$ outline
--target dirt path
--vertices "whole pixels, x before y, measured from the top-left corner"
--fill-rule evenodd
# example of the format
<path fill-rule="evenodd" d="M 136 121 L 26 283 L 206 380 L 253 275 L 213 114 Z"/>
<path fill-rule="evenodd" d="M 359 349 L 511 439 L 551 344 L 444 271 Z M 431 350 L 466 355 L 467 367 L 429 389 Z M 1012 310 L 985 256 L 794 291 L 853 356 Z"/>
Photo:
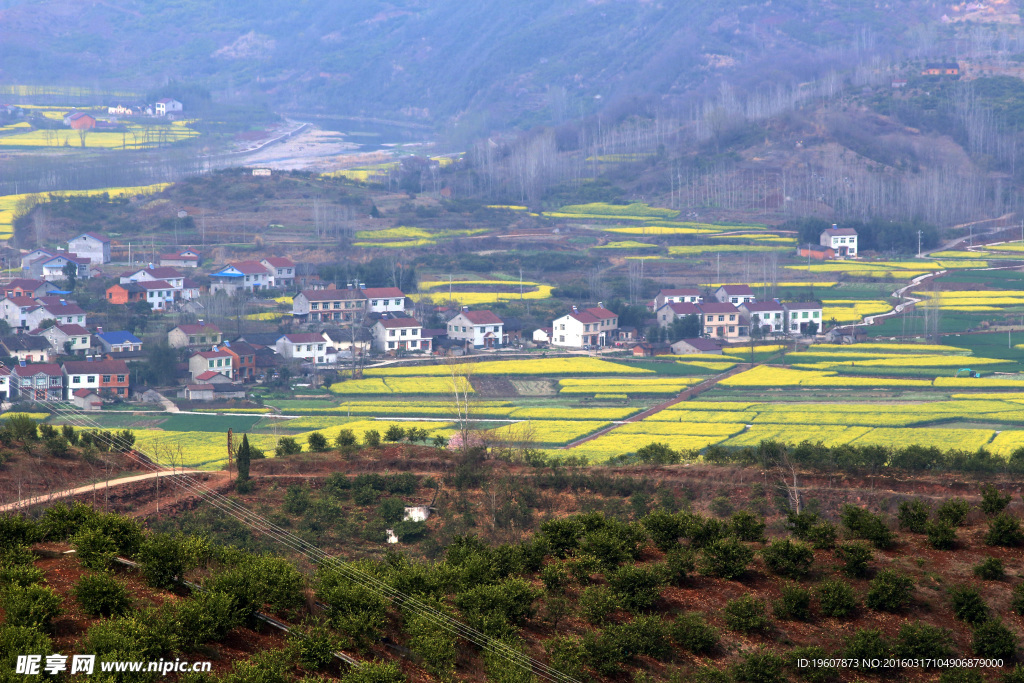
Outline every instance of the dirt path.
<path fill-rule="evenodd" d="M 709 390 L 725 379 L 751 368 L 753 364 L 745 363 L 736 366 L 730 370 L 703 381 L 683 391 L 676 396 L 664 402 L 639 413 L 624 420 L 615 423 L 590 435 L 564 446 L 561 450 L 571 449 L 609 433 L 623 424 L 640 421 L 683 401 L 693 398 Z"/>
<path fill-rule="evenodd" d="M 0 506 L 0 513 L 26 508 L 38 504 L 89 493 L 103 489 L 156 478 L 199 473 L 201 470 L 161 470 L 161 471 L 104 481 L 37 496 L 20 501 Z"/>

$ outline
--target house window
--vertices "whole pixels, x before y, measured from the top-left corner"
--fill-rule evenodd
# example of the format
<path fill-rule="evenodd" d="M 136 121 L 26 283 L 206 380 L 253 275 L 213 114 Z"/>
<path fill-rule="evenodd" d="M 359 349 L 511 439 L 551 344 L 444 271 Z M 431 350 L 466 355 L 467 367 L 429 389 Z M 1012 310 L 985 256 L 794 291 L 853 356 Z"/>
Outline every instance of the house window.
<path fill-rule="evenodd" d="M 79 384 L 81 377 L 77 375 L 73 375 L 72 378 L 72 384 Z"/>
<path fill-rule="evenodd" d="M 209 368 L 214 368 L 214 362 L 212 359 L 208 361 L 209 365 Z"/>
<path fill-rule="evenodd" d="M 391 341 L 389 341 L 388 344 L 388 348 L 391 349 L 395 348 L 395 342 Z"/>
<path fill-rule="evenodd" d="M 105 383 L 110 383 L 111 381 L 111 375 L 103 375 L 102 378 L 102 382 Z"/>
<path fill-rule="evenodd" d="M 311 309 L 314 310 L 319 310 L 319 305 L 318 303 L 314 303 L 312 304 L 311 305 Z"/>
<path fill-rule="evenodd" d="M 388 336 L 394 337 L 395 335 L 395 331 L 393 330 L 388 330 L 389 334 Z"/>
<path fill-rule="evenodd" d="M 121 383 L 125 382 L 126 375 L 117 375 L 117 383 Z"/>
<path fill-rule="evenodd" d="M 189 336 L 189 344 L 195 344 L 196 342 L 196 337 L 194 336 Z"/>

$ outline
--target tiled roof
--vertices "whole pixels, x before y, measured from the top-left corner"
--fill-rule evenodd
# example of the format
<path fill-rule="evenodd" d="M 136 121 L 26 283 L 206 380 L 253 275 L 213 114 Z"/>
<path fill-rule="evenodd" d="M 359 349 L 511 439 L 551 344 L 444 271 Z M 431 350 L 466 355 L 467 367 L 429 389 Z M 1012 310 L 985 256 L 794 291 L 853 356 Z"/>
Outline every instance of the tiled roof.
<path fill-rule="evenodd" d="M 122 360 L 106 359 L 99 360 L 73 361 L 64 361 L 63 366 L 67 374 L 88 374 L 92 373 L 107 374 L 128 374 L 128 368 L 126 362 Z"/>
<path fill-rule="evenodd" d="M 350 289 L 344 289 L 303 290 L 301 293 L 309 302 L 333 301 L 365 299 L 364 290 Z"/>
<path fill-rule="evenodd" d="M 267 269 L 263 265 L 256 261 L 250 260 L 234 263 L 229 264 L 240 272 L 246 275 L 261 274 L 266 274 L 268 273 Z"/>
<path fill-rule="evenodd" d="M 724 285 L 719 288 L 728 295 L 744 295 L 751 296 L 754 294 L 748 285 Z"/>
<path fill-rule="evenodd" d="M 61 325 L 55 325 L 54 328 L 59 330 L 66 335 L 86 335 L 91 333 L 85 328 L 76 324 L 63 324 Z M 46 331 L 41 329 L 31 333 L 36 334 Z"/>
<path fill-rule="evenodd" d="M 205 381 L 217 376 L 217 375 L 222 374 L 212 370 L 208 370 L 195 376 L 195 380 Z"/>
<path fill-rule="evenodd" d="M 175 288 L 169 283 L 163 280 L 155 280 L 151 281 L 141 281 L 136 284 L 146 290 L 171 290 Z"/>
<path fill-rule="evenodd" d="M 851 228 L 838 228 L 834 229 L 830 228 L 823 231 L 823 233 L 832 236 L 855 236 L 858 234 L 856 230 Z"/>
<path fill-rule="evenodd" d="M 144 272 L 157 279 L 180 278 L 184 275 L 175 269 L 175 268 L 167 266 L 158 266 L 144 269 Z"/>
<path fill-rule="evenodd" d="M 280 257 L 266 257 L 262 259 L 272 266 L 276 268 L 281 267 L 293 267 L 296 265 L 292 261 L 286 258 Z"/>
<path fill-rule="evenodd" d="M 382 325 L 385 329 L 406 328 L 422 328 L 421 324 L 413 318 L 390 318 L 378 320 L 378 323 Z"/>
<path fill-rule="evenodd" d="M 210 359 L 215 358 L 231 357 L 232 355 L 223 350 L 214 351 L 198 351 L 192 356 L 198 355 L 204 358 Z"/>
<path fill-rule="evenodd" d="M 666 297 L 673 296 L 700 296 L 702 295 L 700 290 L 695 288 L 683 288 L 681 289 L 664 289 L 658 292 L 658 296 L 662 296 Z"/>
<path fill-rule="evenodd" d="M 696 304 L 688 302 L 675 302 L 666 304 L 661 308 L 668 308 L 676 315 L 698 315 L 701 311 Z"/>
<path fill-rule="evenodd" d="M 42 307 L 48 312 L 57 315 L 70 315 L 85 314 L 84 310 L 80 308 L 77 304 L 65 302 L 64 304 L 58 303 L 47 303 Z"/>
<path fill-rule="evenodd" d="M 738 313 L 738 309 L 733 304 L 725 302 L 710 302 L 708 303 L 700 304 L 699 307 L 702 313 L 709 314 Z"/>
<path fill-rule="evenodd" d="M 77 397 L 85 397 L 91 395 L 95 395 L 96 392 L 93 390 L 85 388 L 74 390 L 73 395 Z"/>
<path fill-rule="evenodd" d="M 684 343 L 700 351 L 721 351 L 721 346 L 713 341 L 707 339 L 697 338 L 691 338 L 689 339 L 683 339 L 679 341 Z"/>
<path fill-rule="evenodd" d="M 502 319 L 491 311 L 487 310 L 479 310 L 477 311 L 463 311 L 462 315 L 475 325 L 499 325 L 503 323 Z"/>
<path fill-rule="evenodd" d="M 23 307 L 32 306 L 36 305 L 36 301 L 33 297 L 19 296 L 7 296 L 6 299 L 16 306 Z"/>
<path fill-rule="evenodd" d="M 194 324 L 181 324 L 176 328 L 187 334 L 220 333 L 221 331 L 218 326 L 210 323 L 198 323 Z"/>
<path fill-rule="evenodd" d="M 756 312 L 779 311 L 783 309 L 782 305 L 773 301 L 768 302 L 746 302 L 740 307 L 749 312 Z"/>
<path fill-rule="evenodd" d="M 137 344 L 141 344 L 141 340 L 131 333 L 127 331 L 112 331 L 97 334 L 97 337 L 110 344 L 114 345 L 118 345 L 126 343 Z"/>
<path fill-rule="evenodd" d="M 326 341 L 321 333 L 295 333 L 283 335 L 283 338 L 292 343 L 317 343 Z"/>
<path fill-rule="evenodd" d="M 77 239 L 81 237 L 86 236 L 90 237 L 104 243 L 110 242 L 110 239 L 101 235 L 91 232 L 86 232 L 73 239 Z"/>
<path fill-rule="evenodd" d="M 0 288 L 5 290 L 19 288 L 27 290 L 35 290 L 47 284 L 45 281 L 23 278 L 16 278 L 3 285 L 0 285 Z"/>
<path fill-rule="evenodd" d="M 59 365 L 55 363 L 36 363 L 34 364 L 18 365 L 13 368 L 15 374 L 21 377 L 30 377 L 39 374 L 44 374 L 53 377 L 62 377 L 63 374 Z"/>
<path fill-rule="evenodd" d="M 383 288 L 365 288 L 361 290 L 366 298 L 392 298 L 399 297 L 404 298 L 405 294 L 399 288 L 393 287 L 387 287 Z"/>
<path fill-rule="evenodd" d="M 46 350 L 52 348 L 50 343 L 45 337 L 33 335 L 14 335 L 3 338 L 0 342 L 10 351 L 29 351 Z"/>

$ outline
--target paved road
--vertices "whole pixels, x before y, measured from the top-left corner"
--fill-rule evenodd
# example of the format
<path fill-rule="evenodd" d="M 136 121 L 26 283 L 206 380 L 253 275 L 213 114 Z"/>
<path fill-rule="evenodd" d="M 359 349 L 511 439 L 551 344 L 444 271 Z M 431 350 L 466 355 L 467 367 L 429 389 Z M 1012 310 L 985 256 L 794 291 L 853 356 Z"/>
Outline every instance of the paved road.
<path fill-rule="evenodd" d="M 88 485 L 37 496 L 20 501 L 0 506 L 0 513 L 21 509 L 37 504 L 48 502 L 100 490 L 106 488 L 161 477 L 174 476 L 180 474 L 187 474 L 200 473 L 200 470 L 180 470 L 176 471 L 162 470 L 161 471 L 121 478 L 108 480 Z"/>

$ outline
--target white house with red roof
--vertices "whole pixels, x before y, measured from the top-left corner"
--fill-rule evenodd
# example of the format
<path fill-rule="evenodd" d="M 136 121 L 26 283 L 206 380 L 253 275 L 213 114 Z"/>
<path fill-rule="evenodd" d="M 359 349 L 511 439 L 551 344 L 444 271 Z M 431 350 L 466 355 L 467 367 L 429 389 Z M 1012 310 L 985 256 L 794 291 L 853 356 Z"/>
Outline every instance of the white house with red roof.
<path fill-rule="evenodd" d="M 232 295 L 242 291 L 254 291 L 271 288 L 271 272 L 258 261 L 249 260 L 229 264 L 210 275 L 211 281 L 211 293 L 215 294 L 222 291 Z"/>
<path fill-rule="evenodd" d="M 293 297 L 293 316 L 301 320 L 350 322 L 360 320 L 366 312 L 366 301 L 361 290 L 351 287 L 340 289 L 332 287 L 325 289 L 304 290 Z"/>
<path fill-rule="evenodd" d="M 258 262 L 270 272 L 271 286 L 275 288 L 289 288 L 294 286 L 296 264 L 289 259 L 281 257 L 265 257 Z"/>
<path fill-rule="evenodd" d="M 160 267 L 186 267 L 193 268 L 197 267 L 201 258 L 201 253 L 193 249 L 186 249 L 177 252 L 173 252 L 160 255 L 158 261 Z"/>
<path fill-rule="evenodd" d="M 367 310 L 375 313 L 396 312 L 401 313 L 405 312 L 405 302 L 406 296 L 400 289 L 395 287 L 373 288 L 366 288 L 361 286 L 359 290 L 367 302 Z"/>
<path fill-rule="evenodd" d="M 146 302 L 150 305 L 152 310 L 157 311 L 161 311 L 170 309 L 174 303 L 177 290 L 168 282 L 161 280 L 144 281 L 133 283 L 145 290 L 143 295 Z"/>
<path fill-rule="evenodd" d="M 735 306 L 748 302 L 757 300 L 749 285 L 722 285 L 714 293 L 715 299 L 719 302 L 732 304 Z"/>
<path fill-rule="evenodd" d="M 703 296 L 701 290 L 694 288 L 678 288 L 674 289 L 663 289 L 659 291 L 652 303 L 647 308 L 656 311 L 668 303 L 686 303 L 697 304 L 703 302 Z"/>
<path fill-rule="evenodd" d="M 209 350 L 197 351 L 190 356 L 188 363 L 190 372 L 194 382 L 201 373 L 212 371 L 223 374 L 229 378 L 232 376 L 232 367 L 233 355 L 216 345 Z"/>
<path fill-rule="evenodd" d="M 176 291 L 180 291 L 184 284 L 185 276 L 173 267 L 165 266 L 154 267 L 152 265 L 146 268 L 126 273 L 119 276 L 119 283 L 124 284 L 131 282 L 141 283 L 145 282 L 162 281 L 170 285 Z"/>
<path fill-rule="evenodd" d="M 383 317 L 374 323 L 370 330 L 373 340 L 373 348 L 380 352 L 421 351 L 430 351 L 431 340 L 422 336 L 422 325 L 412 317 Z"/>
<path fill-rule="evenodd" d="M 6 296 L 0 303 L 0 316 L 14 329 L 27 328 L 27 317 L 30 311 L 36 309 L 39 305 L 34 297 L 24 296 Z"/>
<path fill-rule="evenodd" d="M 274 347 L 281 357 L 291 360 L 297 360 L 319 364 L 332 364 L 337 362 L 337 352 L 330 337 L 324 332 L 318 333 L 296 333 L 284 335 L 278 339 Z"/>
<path fill-rule="evenodd" d="M 489 310 L 481 310 L 473 311 L 465 308 L 447 322 L 447 335 L 449 339 L 459 340 L 471 342 L 475 348 L 493 348 L 504 344 L 504 323 L 501 318 Z"/>
<path fill-rule="evenodd" d="M 671 302 L 663 305 L 656 310 L 656 316 L 659 326 L 664 327 L 670 327 L 675 320 L 693 315 L 699 316 L 701 312 L 697 304 L 689 302 Z"/>
<path fill-rule="evenodd" d="M 823 315 L 823 308 L 820 302 L 786 302 L 782 304 L 786 313 L 786 329 L 791 334 L 816 334 L 822 331 Z"/>
<path fill-rule="evenodd" d="M 618 314 L 605 308 L 600 301 L 596 307 L 583 309 L 573 306 L 570 313 L 553 321 L 552 328 L 551 343 L 555 346 L 578 348 L 583 348 L 587 346 L 603 346 L 613 341 L 614 332 L 618 329 Z"/>
<path fill-rule="evenodd" d="M 742 311 L 747 322 L 751 329 L 758 325 L 764 333 L 782 333 L 786 332 L 785 319 L 785 311 L 783 305 L 774 301 L 766 302 L 748 302 L 741 304 L 738 308 Z"/>
<path fill-rule="evenodd" d="M 87 320 L 87 313 L 75 303 L 59 297 L 52 297 L 48 296 L 37 299 L 38 306 L 27 311 L 24 318 L 26 326 L 31 330 L 42 326 L 43 321 L 51 319 L 58 324 L 76 324 L 85 327 Z"/>
<path fill-rule="evenodd" d="M 824 230 L 820 235 L 820 245 L 833 249 L 838 258 L 852 258 L 858 256 L 858 234 L 856 230 L 851 228 L 838 228 L 836 224 L 832 224 L 832 228 Z"/>
<path fill-rule="evenodd" d="M 731 303 L 715 302 L 709 302 L 700 305 L 703 334 L 708 337 L 724 339 L 734 339 L 747 336 L 747 325 L 739 309 Z"/>

